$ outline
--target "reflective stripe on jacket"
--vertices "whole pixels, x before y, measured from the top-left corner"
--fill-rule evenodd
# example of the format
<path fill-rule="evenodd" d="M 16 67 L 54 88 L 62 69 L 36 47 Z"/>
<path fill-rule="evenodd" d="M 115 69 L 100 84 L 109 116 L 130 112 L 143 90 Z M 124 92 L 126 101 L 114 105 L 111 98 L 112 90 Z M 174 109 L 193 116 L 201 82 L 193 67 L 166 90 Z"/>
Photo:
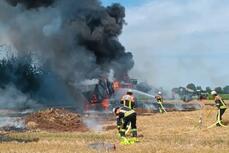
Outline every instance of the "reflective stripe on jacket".
<path fill-rule="evenodd" d="M 216 107 L 220 109 L 226 109 L 227 107 L 225 103 L 221 97 L 220 96 L 216 96 L 215 99 Z"/>

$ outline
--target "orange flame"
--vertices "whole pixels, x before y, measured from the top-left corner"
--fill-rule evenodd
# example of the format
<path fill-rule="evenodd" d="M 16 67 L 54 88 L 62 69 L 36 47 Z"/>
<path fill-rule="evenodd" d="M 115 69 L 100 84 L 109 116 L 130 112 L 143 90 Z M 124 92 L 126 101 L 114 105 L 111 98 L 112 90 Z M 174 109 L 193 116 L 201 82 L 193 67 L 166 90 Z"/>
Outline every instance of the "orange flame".
<path fill-rule="evenodd" d="M 103 99 L 102 103 L 101 103 L 103 108 L 105 109 L 103 110 L 108 110 L 109 108 L 109 100 L 110 99 L 106 98 L 104 99 Z"/>
<path fill-rule="evenodd" d="M 113 89 L 115 90 L 119 90 L 117 89 L 121 88 L 121 85 L 119 81 L 114 81 L 113 84 Z"/>

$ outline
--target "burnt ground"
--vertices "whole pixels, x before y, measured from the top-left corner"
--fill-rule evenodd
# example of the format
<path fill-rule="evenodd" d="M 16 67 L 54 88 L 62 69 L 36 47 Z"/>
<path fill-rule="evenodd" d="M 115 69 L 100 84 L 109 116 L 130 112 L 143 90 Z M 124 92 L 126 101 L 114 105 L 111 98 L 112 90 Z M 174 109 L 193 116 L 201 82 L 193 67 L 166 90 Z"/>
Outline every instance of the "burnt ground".
<path fill-rule="evenodd" d="M 29 130 L 41 130 L 53 132 L 81 132 L 90 131 L 88 130 L 96 131 L 111 130 L 116 128 L 115 123 L 115 117 L 111 112 L 107 111 L 104 112 L 100 111 L 93 111 L 85 112 L 87 113 L 81 115 L 79 114 L 65 109 L 49 108 L 50 109 L 41 110 L 37 112 L 30 113 L 25 115 L 23 118 L 25 122 L 25 128 L 23 125 L 21 128 L 12 126 L 13 127 L 5 127 L 0 129 L 0 131 L 12 131 L 23 132 Z M 141 116 L 150 115 L 157 113 L 157 111 L 153 111 L 153 110 L 148 108 L 146 109 L 142 108 L 144 109 L 136 109 L 137 113 Z M 184 104 L 187 106 L 191 106 L 188 110 L 196 110 L 195 109 L 195 107 L 192 107 L 192 102 L 188 104 Z M 168 108 L 165 110 L 170 111 L 175 111 Z M 187 111 L 187 110 L 183 110 L 183 111 Z"/>
<path fill-rule="evenodd" d="M 72 132 L 76 131 L 80 132 L 84 132 L 89 130 L 96 131 L 111 130 L 116 128 L 115 123 L 115 117 L 111 112 L 107 111 L 103 112 L 104 111 L 90 111 L 84 114 L 80 115 L 74 112 L 69 111 L 64 109 L 49 108 L 49 109 L 44 110 L 33 113 L 30 114 L 25 117 L 25 120 L 26 128 L 31 129 L 38 129 L 48 131 L 64 132 L 65 131 Z M 136 110 L 139 116 L 140 115 L 144 115 L 147 113 L 154 113 L 158 111 L 150 111 L 146 109 L 138 109 Z M 191 105 L 197 105 L 195 104 L 190 103 L 188 104 L 182 104 L 186 106 L 192 106 L 188 109 L 185 109 L 180 111 L 195 110 L 195 109 L 196 108 Z M 167 111 L 175 111 L 170 108 L 168 108 Z"/>

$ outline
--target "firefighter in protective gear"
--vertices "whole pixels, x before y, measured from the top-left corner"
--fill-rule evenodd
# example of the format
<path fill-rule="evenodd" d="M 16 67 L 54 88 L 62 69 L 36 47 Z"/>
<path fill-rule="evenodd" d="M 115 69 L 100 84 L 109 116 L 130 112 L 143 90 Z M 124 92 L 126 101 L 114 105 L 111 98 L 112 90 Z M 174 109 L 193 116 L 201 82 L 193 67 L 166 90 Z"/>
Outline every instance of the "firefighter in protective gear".
<path fill-rule="evenodd" d="M 117 128 L 120 134 L 120 130 L 122 123 L 122 118 L 121 120 L 117 114 L 116 116 L 116 112 L 119 107 L 115 108 L 113 108 L 113 113 L 115 114 L 116 118 L 116 122 Z"/>
<path fill-rule="evenodd" d="M 118 107 L 114 109 L 113 110 L 113 111 L 115 115 L 117 120 L 117 124 L 120 128 L 119 133 L 122 138 L 125 138 L 125 134 L 127 129 L 127 126 L 130 122 L 131 126 L 132 137 L 137 137 L 137 133 L 136 118 L 137 114 L 136 113 L 133 109 L 131 109 L 128 107 Z"/>
<path fill-rule="evenodd" d="M 155 96 L 155 98 L 158 104 L 158 106 L 160 113 L 162 113 L 166 112 L 165 108 L 163 106 L 163 101 L 162 92 L 160 91 L 159 90 L 158 95 Z"/>
<path fill-rule="evenodd" d="M 220 126 L 224 125 L 222 123 L 222 117 L 225 112 L 227 108 L 226 104 L 225 103 L 222 98 L 218 95 L 216 91 L 212 91 L 211 94 L 213 96 L 215 103 L 216 106 L 218 110 L 217 115 L 217 124 L 215 125 Z"/>
<path fill-rule="evenodd" d="M 133 92 L 130 88 L 123 97 L 122 95 L 122 97 L 120 103 L 124 106 L 131 108 L 129 109 L 134 109 L 135 107 L 135 103 L 136 99 L 133 95 Z"/>

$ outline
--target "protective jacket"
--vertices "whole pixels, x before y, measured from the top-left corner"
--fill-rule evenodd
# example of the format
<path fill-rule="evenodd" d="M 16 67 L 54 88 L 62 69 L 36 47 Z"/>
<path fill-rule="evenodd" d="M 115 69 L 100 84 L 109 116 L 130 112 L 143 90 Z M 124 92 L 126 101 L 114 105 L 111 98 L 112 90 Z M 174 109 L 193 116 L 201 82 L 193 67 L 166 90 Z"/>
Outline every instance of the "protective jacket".
<path fill-rule="evenodd" d="M 218 109 L 216 118 L 217 120 L 217 124 L 215 125 L 219 126 L 222 126 L 222 117 L 225 112 L 227 108 L 227 107 L 225 103 L 222 98 L 218 95 L 216 96 L 215 97 L 215 104 Z"/>
<path fill-rule="evenodd" d="M 218 109 L 226 109 L 227 107 L 225 103 L 221 97 L 217 95 L 215 98 L 215 104 Z"/>
<path fill-rule="evenodd" d="M 133 137 L 137 137 L 137 133 L 136 120 L 136 112 L 132 109 L 128 107 L 124 107 L 126 106 L 122 107 L 121 107 L 119 112 L 120 113 L 116 114 L 117 120 L 117 125 L 120 126 L 120 130 L 119 132 L 121 136 L 125 136 L 125 133 L 127 129 L 127 125 L 130 124 L 131 128 L 132 134 Z"/>
<path fill-rule="evenodd" d="M 155 97 L 157 101 L 158 102 L 159 102 L 163 103 L 163 99 L 162 96 L 159 95 L 155 96 Z"/>
<path fill-rule="evenodd" d="M 129 107 L 131 109 L 135 108 L 135 99 L 136 99 L 133 95 L 129 95 L 127 94 L 123 96 L 122 97 L 120 103 L 124 106 Z"/>

